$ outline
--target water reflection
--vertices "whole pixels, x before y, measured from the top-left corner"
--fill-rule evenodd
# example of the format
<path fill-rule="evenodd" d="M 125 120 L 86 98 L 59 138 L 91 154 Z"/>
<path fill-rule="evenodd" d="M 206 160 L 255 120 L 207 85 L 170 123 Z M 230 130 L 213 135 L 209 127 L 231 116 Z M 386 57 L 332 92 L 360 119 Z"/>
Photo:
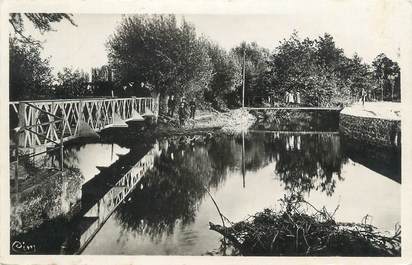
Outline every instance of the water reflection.
<path fill-rule="evenodd" d="M 311 196 L 311 202 L 323 205 L 327 204 L 335 208 L 337 203 L 336 195 L 345 202 L 338 220 L 347 221 L 359 221 L 367 213 L 376 215 L 377 225 L 386 228 L 399 219 L 399 204 L 395 195 L 399 190 L 399 186 L 375 172 L 373 166 L 364 168 L 361 161 L 355 162 L 347 155 L 348 143 L 341 140 L 338 133 L 270 131 L 253 131 L 236 136 L 214 135 L 180 136 L 129 144 L 128 148 L 110 144 L 92 144 L 80 145 L 66 151 L 65 166 L 78 170 L 83 179 L 71 192 L 78 195 L 74 217 L 67 221 L 55 221 L 33 232 L 17 238 L 31 241 L 42 237 L 41 253 L 75 253 L 84 250 L 84 254 L 203 254 L 219 246 L 219 236 L 208 230 L 208 221 L 219 221 L 215 207 L 205 191 L 210 190 L 223 212 L 234 222 L 267 207 L 273 207 L 278 199 L 288 192 L 299 193 L 303 196 Z M 383 193 L 389 194 L 388 199 L 377 207 L 378 197 Z M 361 200 L 357 197 L 365 193 L 369 196 Z M 366 155 L 363 160 L 369 161 Z"/>
<path fill-rule="evenodd" d="M 285 189 L 295 193 L 309 192 L 313 189 L 320 190 L 328 195 L 332 195 L 337 182 L 342 180 L 341 171 L 342 165 L 346 163 L 347 159 L 343 157 L 339 135 L 333 134 L 314 134 L 312 135 L 306 135 L 302 141 L 302 136 L 298 135 L 288 135 L 284 136 L 284 143 L 278 144 L 278 152 L 276 158 L 276 174 L 285 185 Z M 276 144 L 277 139 L 281 139 L 275 136 L 274 144 Z"/>
<path fill-rule="evenodd" d="M 342 141 L 344 148 L 343 153 L 353 161 L 361 164 L 372 170 L 397 182 L 401 184 L 401 151 L 394 148 L 380 147 L 364 143 L 343 137 Z"/>
<path fill-rule="evenodd" d="M 198 137 L 197 141 L 192 137 L 182 137 L 165 139 L 160 142 L 162 153 L 155 161 L 154 168 L 141 179 L 142 189 L 138 189 L 131 193 L 130 198 L 118 208 L 103 231 L 86 251 L 87 254 L 107 253 L 144 254 L 202 254 L 218 246 L 218 238 L 208 230 L 207 222 L 216 217 L 217 213 L 206 193 L 205 186 L 211 190 L 223 211 L 234 221 L 245 218 L 245 214 L 251 214 L 266 207 L 272 207 L 278 198 L 283 196 L 284 192 L 297 192 L 306 195 L 313 193 L 312 198 L 316 203 L 326 204 L 325 197 L 333 197 L 338 186 L 345 182 L 343 167 L 347 167 L 350 161 L 344 153 L 341 141 L 338 133 L 309 133 L 251 132 L 238 136 Z M 393 225 L 393 220 L 399 220 L 395 213 L 397 206 L 390 210 L 385 206 L 375 212 L 368 212 L 371 207 L 354 205 L 348 201 L 342 208 L 343 214 L 338 217 L 345 221 L 359 221 L 367 212 L 376 216 L 378 226 Z M 353 197 L 352 191 L 358 194 L 364 193 L 356 191 L 366 187 L 352 183 L 365 178 L 369 181 L 369 176 L 353 176 L 338 192 L 339 198 Z M 371 189 L 369 200 L 364 200 L 365 205 L 373 204 L 376 200 Z M 106 242 L 107 238 L 115 236 L 118 247 Z M 387 186 L 396 189 L 396 185 L 380 184 L 382 179 L 377 179 L 378 186 Z M 327 203 L 336 207 L 336 198 Z M 374 172 L 368 172 L 372 177 Z M 276 188 L 280 184 L 283 188 Z"/>
<path fill-rule="evenodd" d="M 231 157 L 215 157 L 218 153 L 209 153 L 210 148 L 212 148 L 218 143 L 213 141 L 209 143 L 206 137 L 197 136 L 197 140 L 189 137 L 183 137 L 171 139 L 164 139 L 159 143 L 163 148 L 162 154 L 156 159 L 154 168 L 143 177 L 140 183 L 141 188 L 132 193 L 129 200 L 116 211 L 116 215 L 124 229 L 128 231 L 132 230 L 149 236 L 153 239 L 158 239 L 164 235 L 170 235 L 173 231 L 177 223 L 184 226 L 193 222 L 195 218 L 198 207 L 205 195 L 205 187 L 214 186 L 218 186 L 224 179 L 226 175 L 225 169 L 230 163 Z M 220 165 L 214 166 L 214 161 L 220 160 Z M 196 140 L 198 143 L 191 142 Z"/>
<path fill-rule="evenodd" d="M 126 197 L 136 186 L 140 180 L 149 170 L 153 168 L 154 162 L 154 158 L 158 155 L 159 151 L 158 145 L 154 144 L 152 148 L 148 150 L 139 150 L 140 152 L 133 151 L 123 156 L 117 161 L 109 167 L 100 169 L 101 173 L 82 186 L 82 210 L 80 216 L 80 221 L 76 226 L 76 235 L 69 238 L 65 243 L 64 248 L 69 247 L 69 252 L 75 251 L 80 252 L 94 236 L 112 213 Z M 130 168 L 128 165 L 135 164 Z M 136 163 L 136 156 L 138 160 Z"/>
<path fill-rule="evenodd" d="M 313 189 L 318 189 L 331 195 L 338 180 L 342 180 L 340 175 L 341 165 L 345 162 L 342 156 L 338 134 L 314 135 L 285 134 L 273 133 L 250 133 L 236 137 L 222 136 L 209 139 L 204 137 L 195 143 L 188 137 L 165 139 L 159 143 L 164 152 L 155 160 L 154 168 L 141 179 L 141 188 L 134 191 L 126 202 L 119 207 L 115 214 L 123 234 L 131 233 L 150 238 L 154 242 L 160 243 L 177 231 L 176 224 L 181 229 L 191 225 L 196 219 L 200 206 L 207 195 L 204 187 L 217 189 L 225 183 L 227 176 L 239 170 L 242 174 L 243 187 L 247 186 L 246 172 L 254 172 L 271 163 L 276 164 L 274 173 L 283 184 L 286 190 L 298 189 L 302 192 L 308 192 Z"/>

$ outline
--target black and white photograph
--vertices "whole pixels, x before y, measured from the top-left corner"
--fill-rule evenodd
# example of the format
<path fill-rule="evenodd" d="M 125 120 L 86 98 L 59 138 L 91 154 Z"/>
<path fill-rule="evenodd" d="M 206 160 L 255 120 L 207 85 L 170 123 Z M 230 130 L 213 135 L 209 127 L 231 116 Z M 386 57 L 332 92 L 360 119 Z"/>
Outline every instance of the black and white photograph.
<path fill-rule="evenodd" d="M 405 23 L 399 3 L 412 7 L 407 1 L 300 1 L 294 6 L 278 0 L 279 5 L 260 13 L 246 10 L 229 13 L 228 8 L 193 12 L 183 9 L 148 11 L 144 9 L 112 10 L 106 2 L 107 11 L 73 12 L 73 8 L 44 11 L 34 8 L 25 11 L 11 8 L 2 14 L 4 22 L 2 53 L 8 53 L 5 72 L 8 81 L 2 88 L 7 127 L 3 129 L 5 163 L 2 173 L 2 184 L 7 185 L 8 209 L 2 209 L 2 220 L 7 214 L 6 232 L 10 240 L 2 245 L 8 256 L 28 259 L 27 255 L 194 256 L 207 256 L 280 257 L 404 257 L 404 228 L 401 190 L 408 175 L 402 164 L 403 125 L 405 94 L 402 40 L 406 38 L 398 26 Z"/>

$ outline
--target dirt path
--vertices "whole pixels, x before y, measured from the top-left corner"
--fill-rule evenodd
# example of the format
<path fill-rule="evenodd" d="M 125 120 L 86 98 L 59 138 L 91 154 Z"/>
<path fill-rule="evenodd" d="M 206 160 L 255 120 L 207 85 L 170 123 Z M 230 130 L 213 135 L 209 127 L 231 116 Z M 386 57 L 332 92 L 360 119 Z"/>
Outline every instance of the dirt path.
<path fill-rule="evenodd" d="M 366 102 L 364 106 L 359 103 L 353 105 L 349 107 L 344 108 L 341 112 L 343 114 L 354 116 L 369 118 L 376 118 L 388 120 L 401 120 L 401 103 L 397 102 Z"/>

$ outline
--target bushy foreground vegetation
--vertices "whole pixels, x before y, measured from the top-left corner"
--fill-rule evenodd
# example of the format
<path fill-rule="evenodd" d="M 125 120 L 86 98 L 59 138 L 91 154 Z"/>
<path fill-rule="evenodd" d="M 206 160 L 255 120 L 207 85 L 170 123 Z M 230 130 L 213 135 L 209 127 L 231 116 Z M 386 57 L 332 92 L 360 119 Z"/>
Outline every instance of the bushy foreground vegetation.
<path fill-rule="evenodd" d="M 234 254 L 241 255 L 290 256 L 394 256 L 401 256 L 401 231 L 400 226 L 396 226 L 394 234 L 389 236 L 377 231 L 376 227 L 368 223 L 367 215 L 361 223 L 346 223 L 338 222 L 333 218 L 337 209 L 332 213 L 328 212 L 325 208 L 317 209 L 312 205 L 298 197 L 283 198 L 283 207 L 278 211 L 266 209 L 251 216 L 246 220 L 235 223 L 228 227 L 210 223 L 210 229 L 223 235 L 222 248 L 234 247 Z"/>

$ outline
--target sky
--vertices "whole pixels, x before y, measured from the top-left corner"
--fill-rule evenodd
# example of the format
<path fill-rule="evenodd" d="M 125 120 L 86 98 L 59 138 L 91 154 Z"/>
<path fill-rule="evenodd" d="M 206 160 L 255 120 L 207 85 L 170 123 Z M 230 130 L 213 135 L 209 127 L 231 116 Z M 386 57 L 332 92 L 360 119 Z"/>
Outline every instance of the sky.
<path fill-rule="evenodd" d="M 400 18 L 395 15 L 388 16 L 387 12 L 395 7 L 387 6 L 356 4 L 351 4 L 337 8 L 321 7 L 314 9 L 308 7 L 307 13 L 304 8 L 269 14 L 178 14 L 179 21 L 182 17 L 196 27 L 197 34 L 206 36 L 227 50 L 244 41 L 249 42 L 255 41 L 260 45 L 273 51 L 280 41 L 290 36 L 293 31 L 297 30 L 301 38 L 315 38 L 327 32 L 333 36 L 338 47 L 343 48 L 347 56 L 352 56 L 355 52 L 369 64 L 381 51 L 394 60 L 399 60 L 400 52 L 399 44 L 401 37 L 395 29 L 400 22 Z M 122 14 L 74 14 L 73 19 L 78 26 L 76 27 L 65 21 L 53 25 L 54 31 L 45 33 L 41 35 L 26 22 L 26 31 L 34 37 L 44 42 L 43 57 L 50 57 L 50 63 L 56 73 L 64 67 L 71 67 L 90 71 L 90 67 L 98 67 L 107 63 L 107 54 L 105 43 L 122 19 Z"/>

